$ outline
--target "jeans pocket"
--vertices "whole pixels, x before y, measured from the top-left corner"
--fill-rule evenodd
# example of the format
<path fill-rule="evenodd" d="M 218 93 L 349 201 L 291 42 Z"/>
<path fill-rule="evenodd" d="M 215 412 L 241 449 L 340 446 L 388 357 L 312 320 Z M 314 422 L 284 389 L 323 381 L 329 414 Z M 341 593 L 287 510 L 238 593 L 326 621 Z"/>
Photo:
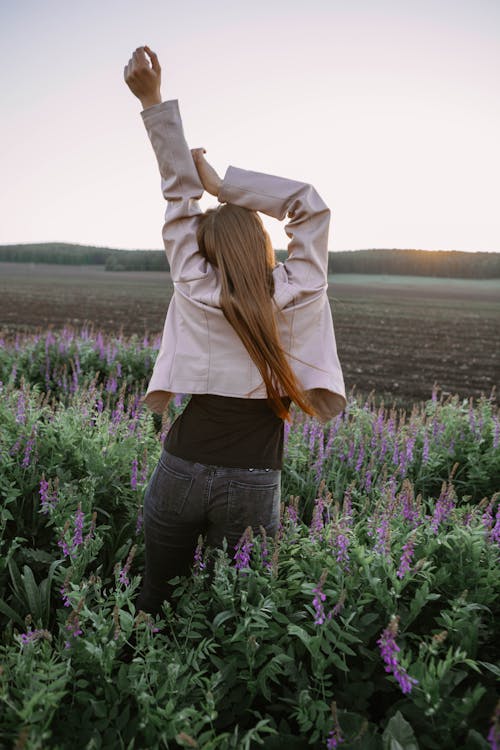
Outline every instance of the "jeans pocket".
<path fill-rule="evenodd" d="M 228 497 L 227 520 L 233 526 L 238 526 L 242 532 L 250 525 L 255 533 L 260 533 L 260 525 L 264 526 L 266 533 L 275 534 L 279 526 L 281 487 L 280 481 L 269 483 L 254 483 L 231 480 L 228 487 Z"/>
<path fill-rule="evenodd" d="M 154 471 L 146 491 L 148 498 L 148 503 L 153 508 L 159 511 L 170 511 L 178 514 L 182 513 L 187 498 L 191 489 L 194 480 L 193 476 L 183 474 L 169 466 L 160 457 L 160 459 Z"/>

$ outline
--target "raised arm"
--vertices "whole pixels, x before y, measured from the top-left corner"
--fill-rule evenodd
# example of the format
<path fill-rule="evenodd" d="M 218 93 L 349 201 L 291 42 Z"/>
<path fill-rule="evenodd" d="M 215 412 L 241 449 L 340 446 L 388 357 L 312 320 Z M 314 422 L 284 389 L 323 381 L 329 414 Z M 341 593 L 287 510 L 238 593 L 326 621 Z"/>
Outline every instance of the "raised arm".
<path fill-rule="evenodd" d="M 165 250 L 174 282 L 201 280 L 201 284 L 212 281 L 213 272 L 199 251 L 196 239 L 196 230 L 201 211 L 197 201 L 203 193 L 203 186 L 199 179 L 191 152 L 186 143 L 177 98 L 162 102 L 161 91 L 161 68 L 157 55 L 147 45 L 136 48 L 124 69 L 124 81 L 132 92 L 141 102 L 143 109 L 140 113 L 155 153 L 161 176 L 161 187 L 164 198 L 168 201 L 162 233 Z"/>
<path fill-rule="evenodd" d="M 123 71 L 125 82 L 134 95 L 140 100 L 143 108 L 141 114 L 160 169 L 162 195 L 168 202 L 162 232 L 163 240 L 173 282 L 207 278 L 212 272 L 199 250 L 196 238 L 196 229 L 201 211 L 197 201 L 203 194 L 203 188 L 185 138 L 177 99 L 161 100 L 161 68 L 157 55 L 147 46 L 136 48 Z M 150 67 L 146 52 L 152 62 Z"/>
<path fill-rule="evenodd" d="M 246 170 L 233 166 L 229 166 L 222 181 L 202 153 L 203 149 L 194 149 L 193 153 L 198 171 L 206 189 L 216 195 L 220 202 L 229 202 L 253 210 L 259 211 L 281 220 L 287 215 L 291 219 L 285 226 L 285 232 L 291 238 L 288 247 L 288 257 L 284 265 L 288 278 L 288 282 L 303 290 L 316 292 L 324 290 L 327 285 L 328 257 L 328 235 L 331 212 L 312 185 L 269 174 Z"/>
<path fill-rule="evenodd" d="M 284 228 L 290 240 L 288 244 L 288 257 L 284 264 L 289 278 L 289 282 L 299 287 L 310 290 L 324 289 L 327 282 L 328 256 L 328 237 L 331 212 L 314 187 L 310 184 L 273 175 L 229 166 L 219 189 L 218 198 L 220 202 L 230 202 L 250 209 L 259 211 L 280 220 L 286 216 L 290 219 Z"/>
<path fill-rule="evenodd" d="M 167 204 L 162 232 L 163 240 L 173 282 L 186 282 L 203 278 L 212 273 L 208 264 L 199 251 L 196 236 L 196 231 L 201 211 L 198 200 L 203 195 L 203 187 L 184 135 L 178 100 L 172 99 L 150 106 L 140 112 L 157 160 L 161 177 L 161 189 Z"/>

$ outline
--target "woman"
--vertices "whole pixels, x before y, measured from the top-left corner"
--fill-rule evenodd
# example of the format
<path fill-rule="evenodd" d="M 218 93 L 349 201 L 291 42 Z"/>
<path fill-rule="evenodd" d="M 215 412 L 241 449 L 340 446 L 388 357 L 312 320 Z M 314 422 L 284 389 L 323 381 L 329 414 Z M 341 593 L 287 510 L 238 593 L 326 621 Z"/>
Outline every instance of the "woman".
<path fill-rule="evenodd" d="M 346 405 L 344 381 L 337 354 L 332 318 L 327 295 L 327 247 L 330 211 L 314 188 L 309 184 L 229 166 L 222 180 L 206 159 L 201 148 L 190 150 L 185 139 L 177 100 L 162 101 L 160 92 L 161 70 L 156 54 L 147 46 L 136 49 L 124 71 L 125 82 L 143 104 L 141 115 L 158 162 L 163 196 L 168 200 L 162 234 L 175 291 L 168 308 L 161 345 L 143 402 L 153 411 L 162 415 L 174 393 L 192 394 L 189 403 L 168 431 L 160 458 L 147 487 L 144 500 L 145 576 L 135 607 L 157 615 L 174 587 L 167 580 L 190 572 L 199 534 L 206 535 L 206 546 L 222 548 L 224 537 L 230 555 L 248 526 L 258 535 L 261 524 L 271 537 L 278 532 L 280 509 L 280 484 L 283 454 L 284 420 L 290 418 L 290 402 L 324 422 L 340 413 Z M 276 263 L 273 248 L 258 211 L 282 220 L 287 214 L 288 257 L 285 263 Z M 197 202 L 205 190 L 219 199 L 219 206 L 202 212 Z"/>

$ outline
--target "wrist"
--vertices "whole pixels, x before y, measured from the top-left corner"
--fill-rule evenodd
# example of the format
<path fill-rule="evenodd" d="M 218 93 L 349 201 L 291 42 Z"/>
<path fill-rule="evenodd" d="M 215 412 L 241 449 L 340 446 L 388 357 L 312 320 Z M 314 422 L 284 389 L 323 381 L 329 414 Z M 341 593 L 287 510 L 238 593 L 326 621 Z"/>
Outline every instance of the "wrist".
<path fill-rule="evenodd" d="M 157 104 L 163 103 L 162 102 L 161 96 L 155 96 L 153 97 L 146 97 L 141 99 L 142 109 L 146 109 Z"/>

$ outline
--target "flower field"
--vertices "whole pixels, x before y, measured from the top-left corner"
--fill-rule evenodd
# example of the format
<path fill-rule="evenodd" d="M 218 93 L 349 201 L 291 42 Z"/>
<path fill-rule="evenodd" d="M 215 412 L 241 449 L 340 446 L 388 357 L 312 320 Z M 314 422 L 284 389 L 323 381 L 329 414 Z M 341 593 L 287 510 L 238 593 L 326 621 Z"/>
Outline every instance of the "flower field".
<path fill-rule="evenodd" d="M 248 527 L 236 549 L 211 550 L 200 536 L 190 577 L 177 577 L 175 593 L 156 620 L 133 607 L 144 569 L 143 494 L 161 451 L 162 438 L 186 401 L 178 396 L 163 421 L 140 405 L 160 341 L 65 329 L 0 341 L 0 747 L 52 750 L 71 748 L 197 748 L 229 750 L 321 748 L 430 750 L 498 748 L 500 741 L 499 661 L 500 427 L 498 409 L 491 399 L 438 398 L 436 390 L 410 412 L 350 395 L 344 412 L 324 427 L 299 412 L 286 427 L 280 529 L 275 539 Z M 133 658 L 128 663 L 119 658 L 125 642 L 133 643 Z"/>

